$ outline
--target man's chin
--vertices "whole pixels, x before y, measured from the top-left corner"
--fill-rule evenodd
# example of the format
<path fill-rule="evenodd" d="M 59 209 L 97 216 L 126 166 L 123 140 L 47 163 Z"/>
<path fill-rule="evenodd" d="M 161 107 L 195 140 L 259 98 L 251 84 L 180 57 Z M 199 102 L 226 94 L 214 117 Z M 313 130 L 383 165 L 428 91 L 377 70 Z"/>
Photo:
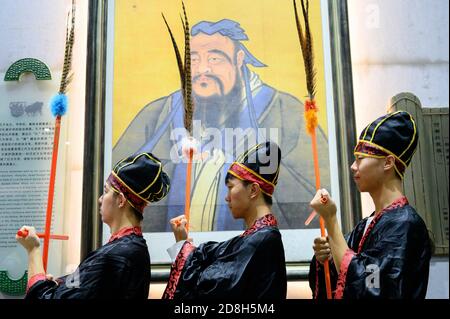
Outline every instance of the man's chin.
<path fill-rule="evenodd" d="M 197 98 L 203 99 L 218 98 L 222 96 L 218 93 L 220 92 L 210 90 L 206 91 L 202 91 L 204 90 L 200 91 L 195 91 L 194 93 Z"/>

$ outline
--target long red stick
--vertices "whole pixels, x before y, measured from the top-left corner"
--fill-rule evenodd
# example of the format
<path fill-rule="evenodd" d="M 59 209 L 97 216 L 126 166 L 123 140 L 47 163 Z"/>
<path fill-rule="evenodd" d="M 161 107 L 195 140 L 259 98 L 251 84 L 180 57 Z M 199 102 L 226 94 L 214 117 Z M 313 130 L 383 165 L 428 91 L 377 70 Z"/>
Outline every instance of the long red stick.
<path fill-rule="evenodd" d="M 50 237 L 50 239 L 63 240 L 68 240 L 69 238 L 69 236 L 65 235 L 57 235 L 51 234 Z M 23 230 L 19 230 L 16 234 L 20 237 L 26 238 L 27 237 L 29 232 L 28 231 L 27 229 Z M 44 238 L 46 234 L 40 233 L 35 234 L 40 238 Z"/>
<path fill-rule="evenodd" d="M 47 271 L 47 267 L 48 255 L 50 239 L 51 235 L 50 234 L 51 228 L 52 214 L 54 194 L 54 189 L 56 173 L 57 162 L 58 154 L 58 149 L 60 132 L 61 120 L 61 115 L 57 115 L 55 122 L 55 126 L 53 148 L 52 159 L 50 177 L 48 197 L 47 205 L 46 218 L 44 237 L 43 258 L 43 262 L 44 270 Z"/>
<path fill-rule="evenodd" d="M 189 148 L 188 163 L 186 177 L 185 199 L 185 213 L 184 213 L 187 220 L 186 229 L 187 233 L 188 231 L 189 233 L 190 210 L 191 198 L 191 178 L 192 168 L 193 152 L 193 148 L 191 147 Z"/>
<path fill-rule="evenodd" d="M 317 145 L 316 134 L 316 130 L 314 129 L 311 135 L 312 142 L 312 146 L 314 165 L 315 174 L 316 190 L 320 190 L 320 171 L 318 157 Z M 329 263 L 326 259 L 324 263 L 325 279 L 326 287 L 327 299 L 332 299 L 331 286 L 329 267 Z M 321 238 L 326 236 L 325 230 L 325 226 L 324 221 L 322 217 L 320 217 L 320 222 Z"/>

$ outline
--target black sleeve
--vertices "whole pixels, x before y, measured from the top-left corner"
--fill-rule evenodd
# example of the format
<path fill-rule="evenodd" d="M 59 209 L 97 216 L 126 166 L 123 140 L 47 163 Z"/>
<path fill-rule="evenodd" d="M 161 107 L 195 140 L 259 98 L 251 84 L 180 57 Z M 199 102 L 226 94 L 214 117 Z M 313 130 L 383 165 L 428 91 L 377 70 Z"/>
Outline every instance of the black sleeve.
<path fill-rule="evenodd" d="M 354 255 L 348 265 L 347 274 L 344 279 L 344 298 L 384 298 L 395 299 L 424 298 L 427 289 L 430 254 L 429 238 L 425 225 L 418 215 L 398 214 L 400 218 L 390 218 L 385 221 L 380 220 L 381 226 L 377 239 L 373 245 L 368 245 L 360 254 Z"/>
<path fill-rule="evenodd" d="M 273 231 L 267 233 L 256 249 L 255 253 L 247 268 L 249 279 L 246 290 L 253 291 L 252 295 L 259 299 L 281 300 L 286 299 L 287 291 L 287 281 L 284 249 L 281 238 L 281 234 L 277 231 Z"/>
<path fill-rule="evenodd" d="M 210 299 L 226 298 L 231 299 L 285 298 L 286 292 L 286 273 L 284 259 L 284 252 L 280 238 L 266 231 L 258 231 L 246 240 L 237 237 L 230 241 L 219 243 L 208 243 L 200 245 L 188 258 L 185 265 L 177 287 L 176 298 L 183 299 L 195 299 L 199 298 Z M 244 242 L 237 244 L 238 241 Z"/>
<path fill-rule="evenodd" d="M 119 256 L 109 256 L 105 255 L 100 257 L 93 263 L 87 266 L 81 264 L 79 268 L 73 273 L 67 276 L 60 278 L 57 282 L 45 280 L 35 283 L 29 290 L 25 299 L 83 299 L 114 298 L 121 298 L 120 292 L 123 291 L 124 282 L 129 274 L 129 267 L 126 259 Z"/>
<path fill-rule="evenodd" d="M 312 299 L 327 299 L 325 278 L 325 274 L 324 265 L 319 263 L 316 259 L 314 255 L 310 263 L 310 267 L 308 277 L 309 283 L 312 293 Z M 332 295 L 336 288 L 336 286 L 338 275 L 334 262 L 330 259 L 329 264 L 330 276 L 330 280 Z"/>
<path fill-rule="evenodd" d="M 325 277 L 325 272 L 324 265 L 320 263 L 316 260 L 314 255 L 310 263 L 310 267 L 308 277 L 309 283 L 312 293 L 312 299 L 327 299 Z M 338 279 L 339 272 L 334 263 L 333 258 L 329 262 L 330 281 L 331 287 L 332 295 L 333 299 L 336 288 Z M 366 218 L 359 223 L 351 233 L 344 235 L 345 240 L 349 246 L 355 241 L 361 227 L 365 228 L 364 227 Z"/>

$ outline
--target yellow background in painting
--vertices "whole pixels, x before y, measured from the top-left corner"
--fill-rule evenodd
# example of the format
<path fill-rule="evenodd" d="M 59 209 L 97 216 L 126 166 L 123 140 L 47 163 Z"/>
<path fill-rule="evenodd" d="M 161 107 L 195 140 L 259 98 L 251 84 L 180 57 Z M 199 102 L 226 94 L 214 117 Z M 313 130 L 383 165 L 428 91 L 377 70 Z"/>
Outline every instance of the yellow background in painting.
<path fill-rule="evenodd" d="M 161 14 L 163 12 L 182 50 L 184 40 L 180 18 L 182 11 L 181 0 L 115 0 L 113 106 L 113 146 L 136 115 L 147 103 L 172 93 L 180 88 L 179 74 L 171 42 Z M 269 67 L 263 68 L 248 67 L 259 75 L 263 82 L 277 89 L 292 94 L 303 102 L 307 94 L 304 69 L 296 28 L 292 0 L 185 0 L 190 26 L 204 20 L 214 22 L 226 18 L 238 21 L 250 40 L 242 42 L 254 56 Z M 315 61 L 317 72 L 317 91 L 316 98 L 319 108 L 319 124 L 327 133 L 326 118 L 326 99 L 322 42 L 322 29 L 319 0 L 311 0 L 310 5 L 310 20 L 314 43 Z M 301 16 L 301 6 L 298 0 L 297 5 Z"/>

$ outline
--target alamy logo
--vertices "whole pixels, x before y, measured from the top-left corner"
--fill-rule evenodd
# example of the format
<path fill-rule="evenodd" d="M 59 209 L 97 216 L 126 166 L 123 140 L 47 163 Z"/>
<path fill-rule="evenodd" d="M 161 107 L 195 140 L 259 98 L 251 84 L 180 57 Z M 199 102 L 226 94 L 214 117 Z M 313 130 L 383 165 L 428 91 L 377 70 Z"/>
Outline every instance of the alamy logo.
<path fill-rule="evenodd" d="M 74 269 L 76 270 L 66 276 L 65 284 L 67 288 L 79 288 L 80 286 L 80 279 L 79 268 Z M 69 270 L 69 268 L 73 265 L 68 265 L 65 270 Z"/>
<path fill-rule="evenodd" d="M 366 28 L 371 29 L 376 29 L 380 28 L 380 9 L 378 4 L 375 4 L 371 3 L 373 4 L 368 4 L 365 9 L 366 13 L 367 13 L 366 18 L 365 24 Z"/>
<path fill-rule="evenodd" d="M 218 158 L 223 158 L 225 163 L 231 164 L 237 155 L 242 154 L 250 149 L 254 146 L 265 141 L 270 140 L 279 144 L 279 130 L 276 128 L 248 128 L 244 129 L 240 128 L 225 128 L 222 130 L 212 127 L 203 127 L 201 121 L 195 120 L 193 123 L 193 139 L 189 143 L 196 150 L 196 154 L 193 159 L 194 163 L 204 162 L 210 160 L 214 161 Z M 175 142 L 170 151 L 170 156 L 173 163 L 186 162 L 187 158 L 183 154 L 183 144 L 188 143 L 186 138 L 187 134 L 185 128 L 176 128 L 171 131 L 170 139 Z M 265 156 L 261 154 L 258 160 L 262 164 L 260 174 L 272 174 L 276 172 L 279 160 L 277 151 Z"/>
<path fill-rule="evenodd" d="M 369 273 L 366 278 L 366 287 L 369 288 L 379 289 L 380 287 L 380 270 L 378 266 L 379 265 L 371 264 L 366 266 L 366 273 Z"/>

